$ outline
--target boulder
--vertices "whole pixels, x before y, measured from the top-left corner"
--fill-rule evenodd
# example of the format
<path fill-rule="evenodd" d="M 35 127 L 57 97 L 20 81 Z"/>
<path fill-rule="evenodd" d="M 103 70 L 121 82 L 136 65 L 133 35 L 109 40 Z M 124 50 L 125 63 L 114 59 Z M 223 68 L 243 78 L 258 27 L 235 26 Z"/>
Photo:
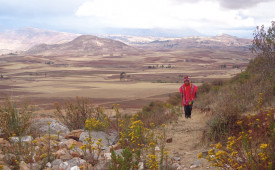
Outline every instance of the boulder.
<path fill-rule="evenodd" d="M 181 167 L 178 163 L 174 163 L 171 165 L 171 169 L 173 170 L 177 170 L 178 168 L 182 168 Z"/>
<path fill-rule="evenodd" d="M 200 166 L 195 165 L 191 165 L 190 168 L 191 169 L 199 167 Z"/>
<path fill-rule="evenodd" d="M 111 131 L 110 133 L 106 133 L 102 131 L 92 131 L 91 134 L 93 140 L 97 141 L 98 139 L 102 139 L 102 140 L 101 144 L 105 147 L 102 148 L 104 148 L 108 147 L 117 143 L 119 139 L 119 135 L 117 131 Z M 89 137 L 89 133 L 86 131 L 82 133 L 81 134 L 79 140 L 80 141 L 84 143 L 84 144 L 88 143 L 84 140 Z"/>
<path fill-rule="evenodd" d="M 21 161 L 19 165 L 19 169 L 22 170 L 29 170 L 31 168 L 23 161 Z"/>
<path fill-rule="evenodd" d="M 34 163 L 29 166 L 31 166 L 33 170 L 37 170 L 42 168 L 42 165 L 38 163 Z"/>
<path fill-rule="evenodd" d="M 84 156 L 83 151 L 78 147 L 74 147 L 76 148 L 72 149 L 69 151 L 72 156 L 74 157 L 78 157 L 83 158 Z"/>
<path fill-rule="evenodd" d="M 69 160 L 73 158 L 72 155 L 71 156 L 69 152 L 66 148 L 62 148 L 64 149 L 61 149 L 53 153 L 54 156 L 58 159 L 65 160 Z"/>
<path fill-rule="evenodd" d="M 83 131 L 84 133 L 84 130 L 80 129 L 76 130 L 74 130 L 70 132 L 70 133 L 65 136 L 65 139 L 75 139 L 73 140 L 79 141 L 80 136 Z"/>
<path fill-rule="evenodd" d="M 69 133 L 69 129 L 63 124 L 54 119 L 50 118 L 43 118 L 39 119 L 35 119 L 31 125 L 31 128 L 36 130 L 37 133 L 43 135 L 48 134 L 49 127 L 48 122 L 50 123 L 51 134 L 53 134 L 57 135 L 59 130 L 61 136 L 64 136 Z"/>
<path fill-rule="evenodd" d="M 60 170 L 70 170 L 71 167 L 70 166 L 68 163 L 69 162 L 64 162 L 60 164 L 59 167 Z"/>
<path fill-rule="evenodd" d="M 144 170 L 144 162 L 139 162 L 138 166 L 138 170 Z"/>
<path fill-rule="evenodd" d="M 78 158 L 74 158 L 72 159 L 67 161 L 70 167 L 79 166 L 84 165 L 82 164 L 86 163 L 86 161 L 82 159 Z"/>
<path fill-rule="evenodd" d="M 196 168 L 201 166 L 201 162 L 202 161 L 199 160 L 195 161 L 191 164 L 190 169 Z"/>
<path fill-rule="evenodd" d="M 46 165 L 46 167 L 51 168 L 52 166 L 52 165 L 49 161 Z"/>
<path fill-rule="evenodd" d="M 55 170 L 59 170 L 59 166 L 64 162 L 60 159 L 54 159 L 56 160 L 52 161 L 51 165 L 52 163 L 52 169 Z"/>
<path fill-rule="evenodd" d="M 73 139 L 67 139 L 69 140 L 64 140 L 61 142 L 60 142 L 59 146 L 63 146 L 61 145 L 66 146 L 67 150 L 68 149 L 73 145 L 75 145 L 77 147 L 81 147 L 82 145 L 83 144 Z"/>
<path fill-rule="evenodd" d="M 160 150 L 159 146 L 156 146 L 155 149 L 156 152 L 160 152 Z"/>
<path fill-rule="evenodd" d="M 10 147 L 10 145 L 9 141 L 5 140 L 4 138 L 0 138 L 0 146 L 5 147 Z"/>
<path fill-rule="evenodd" d="M 81 169 L 77 166 L 75 166 L 70 169 L 71 170 L 79 170 Z"/>
<path fill-rule="evenodd" d="M 104 153 L 104 156 L 106 160 L 111 160 L 111 153 Z"/>
<path fill-rule="evenodd" d="M 180 161 L 182 159 L 180 158 L 181 157 L 175 156 L 172 158 L 176 161 Z"/>
<path fill-rule="evenodd" d="M 56 165 L 60 166 L 59 165 L 64 162 L 60 159 L 54 159 L 56 160 L 52 161 L 51 165 L 52 163 L 52 166 Z"/>

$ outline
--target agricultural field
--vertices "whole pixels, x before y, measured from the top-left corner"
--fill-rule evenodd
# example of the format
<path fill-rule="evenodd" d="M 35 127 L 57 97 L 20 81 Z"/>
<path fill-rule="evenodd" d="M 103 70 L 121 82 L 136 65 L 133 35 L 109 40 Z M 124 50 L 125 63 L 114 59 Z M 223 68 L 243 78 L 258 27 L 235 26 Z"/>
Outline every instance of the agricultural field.
<path fill-rule="evenodd" d="M 139 54 L 119 54 L 97 55 L 85 53 L 66 55 L 31 55 L 27 54 L 9 55 L 4 55 L 0 56 L 0 74 L 4 75 L 0 80 L 0 98 L 10 97 L 14 100 L 21 101 L 24 99 L 35 105 L 39 105 L 38 112 L 47 112 L 53 109 L 53 103 L 75 98 L 77 96 L 90 98 L 94 104 L 101 105 L 107 108 L 111 108 L 113 103 L 120 103 L 122 108 L 135 111 L 151 101 L 160 100 L 165 102 L 171 93 L 177 92 L 182 83 L 183 77 L 189 75 L 194 83 L 198 85 L 205 81 L 210 81 L 219 78 L 227 79 L 240 72 L 245 68 L 248 62 L 251 57 L 249 52 L 234 51 L 214 49 L 201 49 L 195 48 L 183 50 L 149 51 L 140 50 Z"/>

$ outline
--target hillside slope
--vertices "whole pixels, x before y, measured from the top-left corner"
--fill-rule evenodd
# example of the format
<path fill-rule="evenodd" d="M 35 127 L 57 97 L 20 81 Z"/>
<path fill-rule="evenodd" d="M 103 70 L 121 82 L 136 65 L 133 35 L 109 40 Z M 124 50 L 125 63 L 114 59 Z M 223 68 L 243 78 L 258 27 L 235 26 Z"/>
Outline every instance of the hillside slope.
<path fill-rule="evenodd" d="M 134 48 L 123 43 L 122 42 L 109 39 L 101 38 L 95 36 L 89 35 L 82 35 L 71 41 L 66 43 L 49 45 L 45 44 L 36 45 L 26 52 L 26 54 L 30 54 L 51 55 L 56 54 L 54 55 L 76 54 L 85 54 L 104 55 L 113 55 L 130 54 L 134 54 L 139 52 L 140 50 Z"/>
<path fill-rule="evenodd" d="M 46 30 L 34 28 L 21 28 L 21 29 L 5 31 L 6 32 L 0 32 L 0 51 L 23 51 L 27 50 L 33 46 L 39 44 L 44 43 L 51 44 L 55 44 L 67 42 L 72 40 L 78 36 L 79 36 L 79 34 L 67 33 L 63 32 L 59 32 Z"/>

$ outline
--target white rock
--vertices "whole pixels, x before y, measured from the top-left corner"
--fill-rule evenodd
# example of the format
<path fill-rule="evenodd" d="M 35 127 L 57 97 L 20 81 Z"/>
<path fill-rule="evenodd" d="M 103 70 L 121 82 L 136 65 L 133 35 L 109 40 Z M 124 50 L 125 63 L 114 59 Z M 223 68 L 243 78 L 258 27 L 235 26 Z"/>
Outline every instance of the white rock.
<path fill-rule="evenodd" d="M 86 162 L 86 161 L 80 158 L 74 157 L 76 158 L 70 159 L 72 160 L 67 161 L 70 167 L 79 166 Z"/>
<path fill-rule="evenodd" d="M 107 134 L 107 133 L 100 131 L 92 131 L 91 134 L 93 140 L 97 141 L 98 139 L 102 139 L 102 140 L 101 144 L 104 145 L 104 149 L 105 148 L 109 146 L 113 145 L 117 143 L 119 139 L 119 134 L 115 131 L 113 131 Z M 88 143 L 84 140 L 89 137 L 89 133 L 86 131 L 84 132 L 82 132 L 80 136 L 79 141 L 83 142 L 84 144 Z"/>
<path fill-rule="evenodd" d="M 183 169 L 180 165 L 179 168 L 178 166 L 176 170 L 182 170 Z"/>
<path fill-rule="evenodd" d="M 172 158 L 176 161 L 180 161 L 181 159 L 182 158 L 176 156 Z"/>
<path fill-rule="evenodd" d="M 190 168 L 191 169 L 199 167 L 198 165 L 191 165 Z"/>
<path fill-rule="evenodd" d="M 139 162 L 138 167 L 139 167 L 138 170 L 144 170 L 144 163 L 143 162 Z"/>
<path fill-rule="evenodd" d="M 34 139 L 30 136 L 24 136 L 21 138 L 21 142 L 27 143 L 25 142 L 30 142 Z M 19 137 L 11 137 L 10 141 L 13 142 L 19 142 Z"/>
<path fill-rule="evenodd" d="M 53 134 L 57 135 L 58 131 L 60 131 L 60 136 L 65 135 L 69 133 L 69 129 L 63 124 L 54 119 L 50 118 L 44 118 L 40 119 L 35 119 L 32 124 L 31 127 L 35 129 L 37 132 L 38 133 L 43 135 L 48 133 L 49 127 L 48 122 L 52 123 L 50 124 L 51 134 Z"/>
<path fill-rule="evenodd" d="M 104 153 L 104 156 L 107 160 L 111 160 L 111 153 Z"/>
<path fill-rule="evenodd" d="M 55 159 L 51 164 L 53 165 L 51 166 L 58 165 L 58 166 L 62 163 L 64 162 L 60 159 Z"/>
<path fill-rule="evenodd" d="M 59 165 L 59 169 L 70 170 L 70 166 L 69 166 L 68 162 L 64 162 Z"/>
<path fill-rule="evenodd" d="M 46 167 L 47 167 L 51 168 L 52 166 L 50 162 L 49 161 L 46 165 Z"/>
<path fill-rule="evenodd" d="M 160 149 L 157 145 L 155 148 L 156 153 L 157 152 L 161 151 L 160 150 Z"/>
<path fill-rule="evenodd" d="M 81 169 L 77 166 L 75 166 L 70 169 L 71 170 L 79 170 Z"/>
<path fill-rule="evenodd" d="M 173 163 L 171 166 L 171 169 L 175 170 L 181 166 L 177 163 Z"/>

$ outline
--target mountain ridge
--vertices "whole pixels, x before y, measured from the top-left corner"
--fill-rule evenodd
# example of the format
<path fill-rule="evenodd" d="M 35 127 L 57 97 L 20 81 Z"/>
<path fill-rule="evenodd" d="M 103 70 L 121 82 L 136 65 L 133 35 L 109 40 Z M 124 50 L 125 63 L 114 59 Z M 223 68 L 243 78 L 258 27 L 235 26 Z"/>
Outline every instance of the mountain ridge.
<path fill-rule="evenodd" d="M 26 27 L 22 28 L 13 30 L 9 30 L 2 32 L 0 32 L 0 53 L 6 51 L 25 51 L 32 47 L 32 46 L 43 43 L 52 44 L 62 43 L 70 41 L 80 35 L 81 34 L 77 34 L 62 32 L 48 30 L 29 27 Z"/>
<path fill-rule="evenodd" d="M 133 54 L 138 53 L 140 50 L 134 48 L 122 42 L 114 40 L 99 37 L 91 35 L 81 35 L 73 40 L 66 43 L 60 44 L 51 44 L 53 45 L 43 44 L 37 45 L 29 49 L 25 54 L 31 54 L 50 55 L 54 54 L 58 55 L 71 54 L 83 54 L 104 55 L 114 55 Z"/>

